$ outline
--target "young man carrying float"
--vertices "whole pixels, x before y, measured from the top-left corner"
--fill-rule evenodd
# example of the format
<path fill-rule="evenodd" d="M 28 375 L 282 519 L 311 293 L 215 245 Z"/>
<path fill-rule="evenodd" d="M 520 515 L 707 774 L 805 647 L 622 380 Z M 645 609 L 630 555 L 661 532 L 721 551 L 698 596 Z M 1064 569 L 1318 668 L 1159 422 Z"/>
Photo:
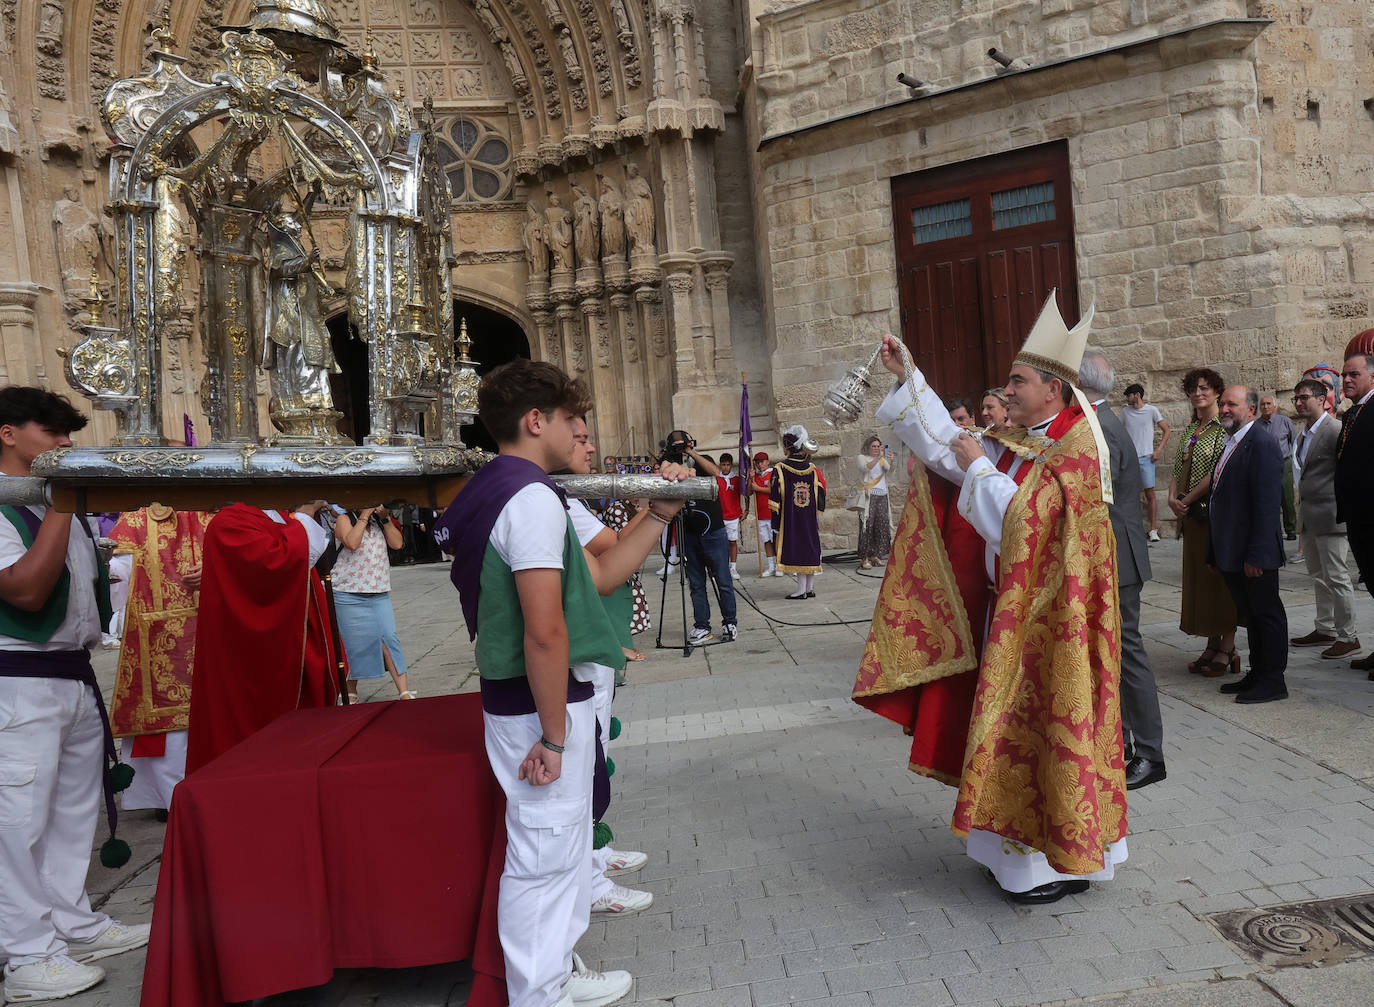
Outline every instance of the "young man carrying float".
<path fill-rule="evenodd" d="M 439 521 L 435 538 L 455 555 L 452 573 L 469 631 L 474 638 L 483 699 L 486 746 L 491 767 L 506 796 L 507 851 L 498 900 L 498 927 L 505 959 L 510 1007 L 597 1007 L 619 1000 L 632 985 L 628 972 L 597 973 L 585 968 L 573 949 L 589 923 L 588 861 L 591 844 L 593 764 L 596 732 L 591 665 L 613 666 L 624 657 L 599 595 L 612 593 L 636 571 L 682 504 L 658 500 L 649 506 L 650 515 L 599 556 L 591 557 L 580 546 L 563 500 L 546 473 L 571 467 L 578 447 L 576 435 L 591 402 L 586 386 L 550 364 L 519 359 L 490 372 L 479 389 L 479 417 L 498 444 L 500 454 L 476 473 Z M 690 474 L 683 466 L 664 464 L 661 474 L 674 482 Z"/>

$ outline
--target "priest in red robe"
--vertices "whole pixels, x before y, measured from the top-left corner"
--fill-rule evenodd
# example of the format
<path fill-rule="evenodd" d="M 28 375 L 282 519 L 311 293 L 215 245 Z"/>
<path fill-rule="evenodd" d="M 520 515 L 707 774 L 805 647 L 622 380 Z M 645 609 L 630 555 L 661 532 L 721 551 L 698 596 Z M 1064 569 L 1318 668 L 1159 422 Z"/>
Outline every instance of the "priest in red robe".
<path fill-rule="evenodd" d="M 328 534 L 315 518 L 323 504 L 316 502 L 288 515 L 243 504 L 232 504 L 215 515 L 206 531 L 192 685 L 186 772 L 192 772 L 288 711 L 330 705 L 337 700 L 338 670 L 325 592 L 313 565 L 328 544 Z"/>
<path fill-rule="evenodd" d="M 123 809 L 168 809 L 172 791 L 184 774 L 201 560 L 209 514 L 181 511 L 157 503 L 122 515 L 110 535 L 117 544 L 115 565 L 128 556 L 128 592 L 119 662 L 109 712 L 113 736 L 124 739 L 124 757 L 135 769 L 134 782 L 123 793 Z"/>
<path fill-rule="evenodd" d="M 979 438 L 955 426 L 919 370 L 889 395 L 876 414 L 920 457 L 854 690 L 855 701 L 899 723 L 912 735 L 911 770 L 959 787 L 951 828 L 968 839 L 968 851 L 1017 902 L 1048 903 L 1108 879 L 1126 855 L 1126 800 L 1119 701 L 1120 631 L 1113 537 L 1106 505 L 1111 486 L 1105 444 L 1091 408 L 1074 387 L 1092 313 L 1071 331 L 1062 323 L 1052 294 L 1011 368 L 1007 389 L 1012 429 Z M 903 378 L 899 344 L 887 335 L 882 356 L 889 370 Z M 951 485 L 932 500 L 926 469 Z"/>

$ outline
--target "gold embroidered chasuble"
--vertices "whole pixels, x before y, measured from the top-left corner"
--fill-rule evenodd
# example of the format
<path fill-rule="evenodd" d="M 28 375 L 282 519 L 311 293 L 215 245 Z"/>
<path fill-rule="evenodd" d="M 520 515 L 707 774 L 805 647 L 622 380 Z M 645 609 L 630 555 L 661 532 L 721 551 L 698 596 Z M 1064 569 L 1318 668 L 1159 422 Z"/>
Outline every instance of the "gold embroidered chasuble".
<path fill-rule="evenodd" d="M 211 517 L 209 513 L 181 512 L 155 503 L 146 508 L 124 514 L 111 534 L 118 544 L 116 552 L 134 557 L 120 657 L 110 711 L 111 728 L 117 737 L 159 734 L 187 729 L 198 600 L 198 593 L 185 586 L 184 576 L 201 563 L 205 530 Z"/>
<path fill-rule="evenodd" d="M 950 565 L 951 551 L 964 562 L 968 551 L 943 533 L 923 470 L 913 483 L 854 688 L 854 699 L 914 732 L 912 770 L 959 786 L 951 829 L 962 836 L 979 828 L 1043 852 L 1052 868 L 1064 874 L 1088 874 L 1104 869 L 1108 845 L 1124 837 L 1127 823 L 1120 713 L 1120 616 L 1116 582 L 1115 543 L 1102 490 L 1092 429 L 1080 417 L 1058 440 L 1046 441 L 1019 429 L 996 437 L 1031 465 L 1010 504 L 1002 528 L 1001 559 L 990 611 L 969 611 L 965 600 L 978 597 Z M 962 737 L 963 758 L 958 778 L 918 755 L 958 746 Z M 940 690 L 976 664 L 965 689 Z M 976 636 L 986 624 L 987 638 L 977 658 Z M 936 717 L 921 716 L 920 704 L 936 704 Z"/>

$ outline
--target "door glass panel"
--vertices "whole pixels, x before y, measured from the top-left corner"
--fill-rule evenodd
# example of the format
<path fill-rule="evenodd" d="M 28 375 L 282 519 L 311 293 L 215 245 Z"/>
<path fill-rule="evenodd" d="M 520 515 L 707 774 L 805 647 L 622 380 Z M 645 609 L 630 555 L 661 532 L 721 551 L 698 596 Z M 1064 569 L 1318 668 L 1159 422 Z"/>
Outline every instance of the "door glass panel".
<path fill-rule="evenodd" d="M 1046 182 L 992 193 L 993 229 L 998 230 L 1056 220 L 1054 182 Z"/>
<path fill-rule="evenodd" d="M 913 244 L 917 245 L 966 236 L 972 234 L 971 202 L 968 198 L 913 209 L 912 217 Z"/>

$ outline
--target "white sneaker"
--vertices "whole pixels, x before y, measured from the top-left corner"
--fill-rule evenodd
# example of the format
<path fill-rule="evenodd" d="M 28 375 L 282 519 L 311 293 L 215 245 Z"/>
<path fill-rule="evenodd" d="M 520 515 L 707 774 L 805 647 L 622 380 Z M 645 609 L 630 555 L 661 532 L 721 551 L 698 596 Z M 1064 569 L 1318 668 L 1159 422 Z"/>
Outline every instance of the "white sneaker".
<path fill-rule="evenodd" d="M 570 995 L 569 996 L 566 991 L 560 995 L 560 999 L 554 1004 L 554 1007 L 575 1007 L 575 1003 Z"/>
<path fill-rule="evenodd" d="M 1148 534 L 1148 541 L 1153 542 L 1157 542 L 1161 541 L 1159 533 L 1157 529 L 1151 529 Z"/>
<path fill-rule="evenodd" d="M 688 640 L 689 645 L 700 645 L 713 638 L 710 629 L 694 628 L 689 635 Z"/>
<path fill-rule="evenodd" d="M 573 974 L 563 987 L 564 996 L 570 998 L 575 1007 L 605 1007 L 622 999 L 631 990 L 632 978 L 629 972 L 621 970 L 602 973 L 589 969 L 577 953 L 573 952 Z"/>
<path fill-rule="evenodd" d="M 36 962 L 16 967 L 6 965 L 4 969 L 4 996 L 7 1003 L 15 1003 L 62 999 L 76 994 L 92 987 L 105 979 L 105 970 L 98 966 L 81 964 L 66 954 L 58 953 Z"/>
<path fill-rule="evenodd" d="M 68 954 L 78 963 L 87 963 L 145 946 L 149 942 L 150 924 L 128 925 L 112 920 L 108 926 L 94 938 L 87 940 L 67 940 Z"/>
<path fill-rule="evenodd" d="M 609 877 L 632 873 L 641 869 L 647 862 L 648 858 L 645 853 L 637 851 L 629 851 L 611 850 L 607 862 L 606 876 Z"/>
<path fill-rule="evenodd" d="M 726 641 L 733 641 L 737 639 L 738 635 L 737 625 L 733 623 L 724 623 L 722 627 L 722 639 Z"/>
<path fill-rule="evenodd" d="M 735 564 L 730 564 L 730 571 L 732 578 L 736 580 L 739 579 L 739 572 Z"/>
<path fill-rule="evenodd" d="M 611 891 L 594 902 L 590 911 L 592 915 L 628 915 L 643 911 L 653 904 L 653 895 L 649 892 L 627 888 L 617 884 L 613 884 Z"/>

